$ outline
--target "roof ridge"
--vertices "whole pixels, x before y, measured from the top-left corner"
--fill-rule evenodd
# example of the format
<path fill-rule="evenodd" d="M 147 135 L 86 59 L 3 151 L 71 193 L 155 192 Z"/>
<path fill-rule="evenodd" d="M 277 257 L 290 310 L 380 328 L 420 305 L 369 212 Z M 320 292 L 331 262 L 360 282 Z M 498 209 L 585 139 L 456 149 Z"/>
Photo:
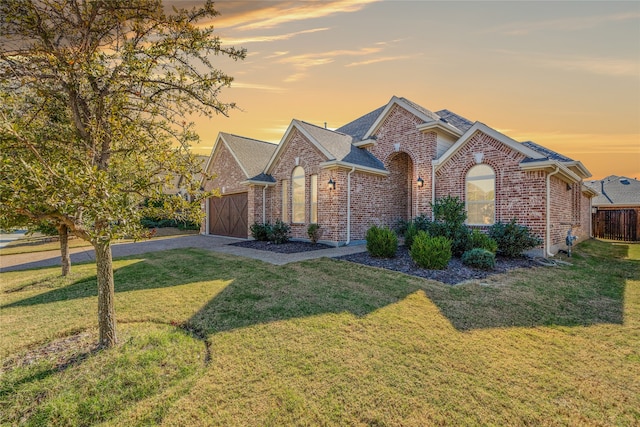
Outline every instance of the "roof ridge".
<path fill-rule="evenodd" d="M 252 141 L 266 144 L 273 145 L 278 145 L 278 143 L 276 143 L 260 140 L 254 138 L 248 137 L 243 136 L 226 132 L 220 132 L 221 134 L 226 135 L 227 135 Z"/>

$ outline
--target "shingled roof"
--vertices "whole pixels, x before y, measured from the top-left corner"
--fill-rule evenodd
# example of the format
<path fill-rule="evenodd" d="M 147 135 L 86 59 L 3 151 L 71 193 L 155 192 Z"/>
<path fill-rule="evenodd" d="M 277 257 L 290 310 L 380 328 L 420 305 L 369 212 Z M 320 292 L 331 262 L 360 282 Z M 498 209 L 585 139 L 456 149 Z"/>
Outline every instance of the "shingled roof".
<path fill-rule="evenodd" d="M 385 170 L 383 163 L 366 150 L 355 147 L 352 143 L 353 137 L 350 135 L 320 127 L 303 121 L 296 121 L 309 135 L 331 155 L 327 160 L 334 160 L 375 169 Z"/>
<path fill-rule="evenodd" d="M 600 180 L 593 180 L 583 182 L 588 186 L 600 194 L 592 199 L 593 206 L 640 206 L 640 182 L 636 179 L 620 176 L 612 175 Z"/>
<path fill-rule="evenodd" d="M 441 110 L 435 113 L 440 117 L 440 120 L 444 121 L 455 127 L 459 129 L 463 132 L 465 132 L 473 126 L 473 122 L 465 118 L 446 109 Z"/>
<path fill-rule="evenodd" d="M 525 141 L 527 142 L 522 142 L 522 144 L 545 156 L 549 160 L 555 160 L 561 162 L 573 162 L 574 160 L 556 152 L 545 147 L 539 145 L 531 141 Z"/>
<path fill-rule="evenodd" d="M 248 178 L 252 178 L 263 173 L 265 167 L 278 146 L 279 145 L 267 142 L 221 132 L 220 136 L 226 143 L 239 163 L 241 167 L 246 173 Z"/>
<path fill-rule="evenodd" d="M 386 104 L 382 106 L 337 129 L 335 131 L 352 136 L 354 142 L 361 141 L 366 133 L 380 115 L 386 106 Z"/>

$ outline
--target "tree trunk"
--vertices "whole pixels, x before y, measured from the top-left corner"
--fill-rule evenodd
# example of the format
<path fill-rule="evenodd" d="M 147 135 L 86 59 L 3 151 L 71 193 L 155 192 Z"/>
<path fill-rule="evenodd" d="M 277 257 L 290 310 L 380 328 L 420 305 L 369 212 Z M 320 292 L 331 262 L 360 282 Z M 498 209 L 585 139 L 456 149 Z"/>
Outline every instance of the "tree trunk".
<path fill-rule="evenodd" d="M 97 272 L 98 300 L 99 345 L 104 348 L 112 347 L 117 343 L 116 328 L 116 322 L 114 302 L 115 296 L 111 247 L 109 242 L 99 242 L 94 244 L 96 256 Z"/>
<path fill-rule="evenodd" d="M 67 225 L 63 224 L 58 227 L 61 256 L 62 276 L 67 276 L 70 272 L 71 268 L 71 264 L 68 243 L 68 229 Z"/>

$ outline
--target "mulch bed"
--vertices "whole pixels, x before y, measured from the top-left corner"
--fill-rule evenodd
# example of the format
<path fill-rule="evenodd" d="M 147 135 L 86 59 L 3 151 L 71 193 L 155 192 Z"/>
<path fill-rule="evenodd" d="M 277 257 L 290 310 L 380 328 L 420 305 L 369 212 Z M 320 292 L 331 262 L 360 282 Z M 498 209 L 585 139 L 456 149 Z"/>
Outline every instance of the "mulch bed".
<path fill-rule="evenodd" d="M 285 254 L 312 251 L 331 248 L 332 247 L 324 244 L 314 244 L 307 242 L 292 241 L 280 244 L 274 244 L 270 242 L 251 240 L 247 241 L 243 241 L 231 244 L 233 246 L 237 246 L 241 247 L 268 251 Z"/>
<path fill-rule="evenodd" d="M 496 257 L 496 267 L 490 271 L 475 269 L 464 265 L 459 258 L 452 258 L 446 270 L 429 270 L 418 267 L 411 258 L 409 252 L 404 246 L 400 246 L 394 258 L 373 258 L 366 252 L 359 253 L 337 257 L 338 259 L 375 267 L 401 272 L 410 275 L 433 280 L 448 284 L 457 284 L 468 280 L 484 278 L 518 268 L 526 268 L 539 267 L 540 264 L 531 259 L 525 258 L 512 259 L 501 257 Z M 274 244 L 269 242 L 251 240 L 234 243 L 231 245 L 286 254 L 331 248 L 331 246 L 306 242 L 291 241 L 283 244 Z"/>
<path fill-rule="evenodd" d="M 496 257 L 496 265 L 494 270 L 486 271 L 472 268 L 464 265 L 459 258 L 452 258 L 446 270 L 429 270 L 418 267 L 412 259 L 406 247 L 400 246 L 394 258 L 376 258 L 372 257 L 366 252 L 342 256 L 337 258 L 343 260 L 370 266 L 396 271 L 423 278 L 430 279 L 449 284 L 457 284 L 468 280 L 477 279 L 483 279 L 489 276 L 506 272 L 518 268 L 529 268 L 541 265 L 530 259 L 524 258 L 512 259 L 500 257 Z"/>

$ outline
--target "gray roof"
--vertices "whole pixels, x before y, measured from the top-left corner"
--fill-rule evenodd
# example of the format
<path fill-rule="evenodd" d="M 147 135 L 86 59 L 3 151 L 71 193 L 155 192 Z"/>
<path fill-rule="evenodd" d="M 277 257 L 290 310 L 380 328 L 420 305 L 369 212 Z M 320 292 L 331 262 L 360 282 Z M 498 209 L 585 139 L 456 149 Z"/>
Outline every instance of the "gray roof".
<path fill-rule="evenodd" d="M 583 183 L 601 194 L 591 199 L 594 206 L 618 205 L 631 206 L 640 206 L 640 183 L 637 179 L 629 178 L 622 176 L 611 175 L 601 180 L 586 181 Z"/>
<path fill-rule="evenodd" d="M 563 155 L 553 151 L 545 147 L 539 145 L 531 141 L 525 141 L 527 142 L 522 142 L 522 144 L 546 157 L 546 160 L 555 160 L 561 162 L 572 162 L 575 161 Z M 530 159 L 532 160 L 527 159 L 527 161 L 541 161 L 541 159 Z"/>
<path fill-rule="evenodd" d="M 410 105 L 414 108 L 433 120 L 435 121 L 439 121 L 441 119 L 439 115 L 403 97 L 399 98 L 404 101 Z"/>
<path fill-rule="evenodd" d="M 435 113 L 440 116 L 440 120 L 445 122 L 459 129 L 464 133 L 465 132 L 472 127 L 474 123 L 469 120 L 446 109 L 441 110 Z"/>
<path fill-rule="evenodd" d="M 335 130 L 342 133 L 352 136 L 354 142 L 361 141 L 363 137 L 383 111 L 387 105 L 383 105 L 383 106 L 362 116 L 355 120 Z"/>
<path fill-rule="evenodd" d="M 296 122 L 316 140 L 332 157 L 327 159 L 348 162 L 356 165 L 378 169 L 385 170 L 383 163 L 366 150 L 352 146 L 353 137 L 349 135 L 340 132 L 327 129 L 308 123 L 301 121 Z"/>
<path fill-rule="evenodd" d="M 221 135 L 227 143 L 229 147 L 247 173 L 247 178 L 255 177 L 263 172 L 268 162 L 278 146 L 277 144 L 257 140 L 226 133 L 221 133 Z"/>

